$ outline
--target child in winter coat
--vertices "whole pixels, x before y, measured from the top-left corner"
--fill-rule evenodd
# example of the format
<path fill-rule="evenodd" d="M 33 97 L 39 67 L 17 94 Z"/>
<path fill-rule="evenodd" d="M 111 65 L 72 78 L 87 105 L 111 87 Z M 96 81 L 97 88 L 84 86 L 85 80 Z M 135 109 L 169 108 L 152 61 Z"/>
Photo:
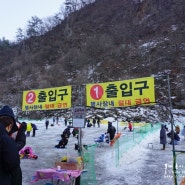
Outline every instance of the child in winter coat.
<path fill-rule="evenodd" d="M 24 159 L 37 159 L 38 157 L 38 156 L 34 154 L 32 148 L 28 146 L 26 147 L 24 147 L 24 148 L 20 150 L 19 154 L 21 159 L 23 158 Z"/>

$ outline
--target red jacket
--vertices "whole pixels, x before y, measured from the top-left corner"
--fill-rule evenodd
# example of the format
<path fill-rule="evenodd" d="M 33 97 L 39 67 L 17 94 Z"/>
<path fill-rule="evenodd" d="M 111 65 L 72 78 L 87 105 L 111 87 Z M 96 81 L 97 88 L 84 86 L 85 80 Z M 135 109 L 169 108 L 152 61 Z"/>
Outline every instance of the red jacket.
<path fill-rule="evenodd" d="M 132 123 L 130 121 L 128 124 L 128 127 L 131 131 L 132 129 Z"/>

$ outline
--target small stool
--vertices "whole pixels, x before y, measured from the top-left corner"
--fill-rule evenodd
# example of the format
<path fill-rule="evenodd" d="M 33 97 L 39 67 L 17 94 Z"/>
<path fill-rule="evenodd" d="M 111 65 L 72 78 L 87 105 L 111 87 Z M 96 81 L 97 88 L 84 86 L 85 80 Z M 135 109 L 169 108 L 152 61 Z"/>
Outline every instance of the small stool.
<path fill-rule="evenodd" d="M 152 149 L 153 147 L 153 143 L 148 143 L 147 149 L 148 148 L 151 146 Z"/>

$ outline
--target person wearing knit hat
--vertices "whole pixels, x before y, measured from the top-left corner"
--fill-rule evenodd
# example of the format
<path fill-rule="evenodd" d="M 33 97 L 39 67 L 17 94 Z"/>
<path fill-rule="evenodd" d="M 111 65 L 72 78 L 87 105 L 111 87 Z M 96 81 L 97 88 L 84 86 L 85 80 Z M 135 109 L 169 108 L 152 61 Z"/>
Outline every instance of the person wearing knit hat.
<path fill-rule="evenodd" d="M 20 181 L 18 182 L 12 182 L 12 179 L 11 174 L 14 173 L 17 168 L 20 168 L 20 159 L 16 144 L 13 138 L 11 138 L 8 134 L 11 130 L 13 126 L 14 124 L 15 126 L 15 119 L 13 111 L 10 107 L 6 105 L 0 109 L 0 149 L 1 147 L 0 154 L 0 184 L 5 185 L 22 185 L 22 174 L 18 174 L 20 178 Z"/>
<path fill-rule="evenodd" d="M 12 118 L 15 125 L 16 123 L 15 116 L 13 112 L 12 108 L 11 108 L 7 105 L 3 106 L 0 110 L 0 116 L 8 116 Z"/>
<path fill-rule="evenodd" d="M 12 108 L 11 108 L 7 105 L 3 106 L 0 110 L 0 117 L 3 116 L 8 116 L 12 118 L 14 123 L 12 129 L 13 130 L 17 130 L 18 128 L 16 124 L 15 116 L 13 111 Z"/>

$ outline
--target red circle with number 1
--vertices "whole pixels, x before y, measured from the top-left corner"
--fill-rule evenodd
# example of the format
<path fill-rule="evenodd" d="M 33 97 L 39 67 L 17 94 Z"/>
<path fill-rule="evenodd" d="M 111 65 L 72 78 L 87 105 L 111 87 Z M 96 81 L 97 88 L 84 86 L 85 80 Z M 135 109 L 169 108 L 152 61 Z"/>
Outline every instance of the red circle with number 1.
<path fill-rule="evenodd" d="M 36 98 L 36 96 L 35 92 L 31 91 L 29 91 L 26 95 L 26 102 L 27 104 L 31 104 L 35 102 Z"/>
<path fill-rule="evenodd" d="M 102 98 L 104 91 L 102 86 L 98 85 L 95 85 L 91 87 L 90 92 L 91 97 L 95 100 L 98 100 Z"/>

